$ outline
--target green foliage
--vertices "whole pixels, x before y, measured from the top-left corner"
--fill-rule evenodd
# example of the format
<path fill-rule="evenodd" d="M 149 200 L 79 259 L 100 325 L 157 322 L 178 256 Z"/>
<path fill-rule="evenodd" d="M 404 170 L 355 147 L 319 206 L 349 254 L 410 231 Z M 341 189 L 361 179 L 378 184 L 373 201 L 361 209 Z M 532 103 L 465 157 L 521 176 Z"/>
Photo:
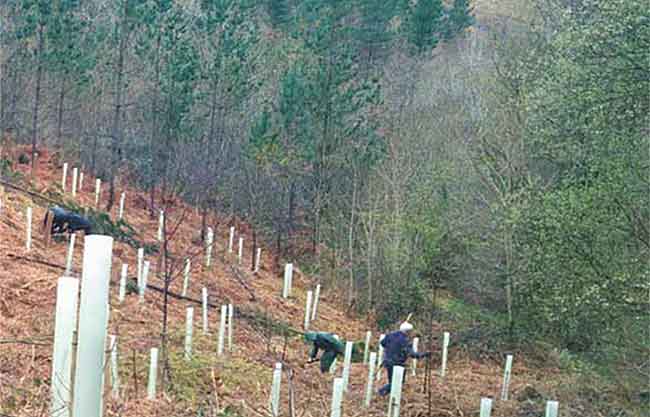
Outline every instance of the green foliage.
<path fill-rule="evenodd" d="M 450 10 L 448 10 L 444 23 L 444 28 L 443 35 L 445 40 L 450 40 L 462 33 L 469 27 L 475 23 L 475 18 L 473 15 L 473 8 L 471 5 L 471 0 L 454 0 L 453 4 Z"/>
<path fill-rule="evenodd" d="M 442 30 L 442 19 L 444 10 L 442 0 L 418 0 L 409 10 L 405 28 L 407 40 L 412 46 L 417 55 L 421 55 L 431 50 L 436 47 L 440 39 L 439 34 Z"/>
<path fill-rule="evenodd" d="M 273 27 L 280 28 L 288 22 L 290 18 L 290 6 L 288 0 L 266 0 L 266 7 L 271 23 Z"/>

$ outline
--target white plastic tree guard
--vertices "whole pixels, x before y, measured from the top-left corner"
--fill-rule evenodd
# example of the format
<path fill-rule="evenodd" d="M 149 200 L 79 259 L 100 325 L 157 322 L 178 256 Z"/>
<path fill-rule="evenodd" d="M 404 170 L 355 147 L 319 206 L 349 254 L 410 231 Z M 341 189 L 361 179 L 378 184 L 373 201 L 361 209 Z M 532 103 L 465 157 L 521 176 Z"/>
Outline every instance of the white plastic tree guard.
<path fill-rule="evenodd" d="M 377 380 L 380 380 L 381 376 L 380 366 L 381 368 L 383 361 L 383 355 L 384 349 L 382 345 L 381 346 L 381 341 L 385 338 L 385 334 L 380 334 L 379 340 L 378 355 L 377 359 L 378 363 L 378 367 L 379 371 L 377 373 Z"/>
<path fill-rule="evenodd" d="M 67 191 L 66 190 L 67 175 L 68 167 L 68 163 L 64 163 L 63 165 L 62 180 L 62 184 L 61 182 L 63 192 Z"/>
<path fill-rule="evenodd" d="M 76 239 L 76 234 L 71 232 L 69 240 L 69 244 L 66 258 L 66 262 L 65 275 L 67 276 L 71 275 L 74 250 L 75 243 Z"/>
<path fill-rule="evenodd" d="M 62 277 L 58 279 L 57 290 L 53 355 L 52 364 L 51 389 L 51 417 L 66 417 L 70 416 L 69 404 L 72 390 L 71 381 L 73 350 L 73 336 L 76 329 L 79 280 L 71 277 Z"/>
<path fill-rule="evenodd" d="M 205 262 L 206 267 L 210 267 L 211 265 L 212 250 L 213 248 L 214 234 L 213 229 L 210 227 L 207 228 L 206 245 L 205 249 L 206 251 L 206 264 Z"/>
<path fill-rule="evenodd" d="M 71 186 L 72 192 L 72 196 L 75 197 L 76 197 L 77 186 L 78 178 L 78 168 L 76 167 L 74 168 L 73 169 L 73 173 L 72 188 Z"/>
<path fill-rule="evenodd" d="M 271 393 L 270 404 L 271 412 L 274 417 L 278 417 L 280 409 L 280 394 L 282 371 L 282 364 L 278 362 L 275 364 L 275 368 L 273 373 Z"/>
<path fill-rule="evenodd" d="M 372 335 L 372 331 L 367 331 L 364 343 L 364 350 L 363 363 L 366 364 L 368 363 L 369 353 L 370 343 Z"/>
<path fill-rule="evenodd" d="M 558 417 L 559 409 L 559 405 L 558 401 L 548 401 L 546 405 L 545 417 Z"/>
<path fill-rule="evenodd" d="M 393 369 L 393 375 L 391 383 L 391 389 L 389 399 L 388 417 L 399 417 L 401 404 L 402 387 L 404 376 L 405 368 L 400 366 L 394 366 Z"/>
<path fill-rule="evenodd" d="M 128 264 L 123 263 L 121 269 L 120 280 L 118 296 L 118 302 L 121 303 L 123 302 L 125 298 L 126 284 L 128 272 Z"/>
<path fill-rule="evenodd" d="M 342 413 L 342 402 L 344 390 L 344 382 L 343 378 L 334 378 L 333 389 L 331 408 L 331 412 L 330 417 L 341 417 Z"/>
<path fill-rule="evenodd" d="M 337 357 L 335 357 L 330 367 L 329 371 L 332 375 L 336 374 L 337 368 Z M 339 336 L 336 334 L 334 334 L 334 338 L 337 340 L 340 340 Z"/>
<path fill-rule="evenodd" d="M 218 356 L 222 356 L 224 349 L 226 321 L 227 313 L 227 306 L 222 304 L 220 314 L 220 324 L 218 336 L 218 345 L 217 352 Z"/>
<path fill-rule="evenodd" d="M 243 247 L 244 241 L 243 237 L 240 237 L 238 243 L 238 264 L 240 264 L 242 263 L 243 253 Z"/>
<path fill-rule="evenodd" d="M 319 301 L 321 289 L 321 285 L 317 284 L 314 297 L 313 307 L 311 315 L 311 321 L 312 321 L 316 320 L 317 316 L 317 312 Z"/>
<path fill-rule="evenodd" d="M 192 307 L 188 307 L 186 314 L 186 331 L 184 345 L 184 352 L 185 360 L 190 360 L 192 353 L 192 346 L 193 324 L 193 316 L 194 310 Z"/>
<path fill-rule="evenodd" d="M 419 344 L 419 338 L 417 337 L 415 337 L 412 342 L 413 350 L 416 352 L 418 352 Z M 417 368 L 417 359 L 413 359 L 412 362 L 412 376 L 416 376 Z"/>
<path fill-rule="evenodd" d="M 95 206 L 98 207 L 99 205 L 100 196 L 101 190 L 101 179 L 96 179 L 95 186 Z"/>
<path fill-rule="evenodd" d="M 158 241 L 161 242 L 163 241 L 164 225 L 164 211 L 160 210 L 157 237 Z"/>
<path fill-rule="evenodd" d="M 513 360 L 513 355 L 507 355 L 502 386 L 501 396 L 501 400 L 508 400 L 508 394 L 511 377 L 512 364 Z"/>
<path fill-rule="evenodd" d="M 84 172 L 82 171 L 81 170 L 79 180 L 79 184 L 78 191 L 81 192 L 83 188 L 84 178 Z"/>
<path fill-rule="evenodd" d="M 313 296 L 313 292 L 311 291 L 307 291 L 306 299 L 306 303 L 304 321 L 304 329 L 307 330 L 309 329 L 311 312 L 311 305 Z"/>
<path fill-rule="evenodd" d="M 364 403 L 365 407 L 369 407 L 371 403 L 373 394 L 373 389 L 375 376 L 375 372 L 377 365 L 377 352 L 371 352 L 369 356 L 369 364 L 368 379 L 366 389 L 366 394 Z"/>
<path fill-rule="evenodd" d="M 491 417 L 492 403 L 492 399 L 488 398 L 481 398 L 480 409 L 480 417 Z"/>
<path fill-rule="evenodd" d="M 96 417 L 101 417 L 103 369 L 106 343 L 109 293 L 113 240 L 111 236 L 91 235 L 85 237 L 81 286 L 81 293 L 79 313 L 79 324 L 73 404 L 73 416 Z"/>
<path fill-rule="evenodd" d="M 207 334 L 208 332 L 208 295 L 207 288 L 203 287 L 205 288 L 202 288 L 202 324 L 203 334 Z"/>
<path fill-rule="evenodd" d="M 32 236 L 32 207 L 27 207 L 26 212 L 26 248 L 28 251 L 31 250 Z"/>
<path fill-rule="evenodd" d="M 142 277 L 144 258 L 144 250 L 143 248 L 139 248 L 137 254 L 137 284 L 139 289 L 142 285 Z"/>
<path fill-rule="evenodd" d="M 228 342 L 228 350 L 232 352 L 233 344 L 233 327 L 234 313 L 234 309 L 233 304 L 228 304 L 227 308 L 228 316 L 227 336 Z"/>
<path fill-rule="evenodd" d="M 158 348 L 152 348 L 150 354 L 150 363 L 148 379 L 147 392 L 147 399 L 151 400 L 155 399 L 156 393 L 157 376 L 158 358 Z"/>
<path fill-rule="evenodd" d="M 257 248 L 255 265 L 254 269 L 254 273 L 258 273 L 260 269 L 261 257 L 261 248 Z"/>
<path fill-rule="evenodd" d="M 233 251 L 234 236 L 235 232 L 235 228 L 236 227 L 232 226 L 230 228 L 229 240 L 228 247 L 228 253 L 232 253 Z"/>
<path fill-rule="evenodd" d="M 291 263 L 287 263 L 285 267 L 284 277 L 283 294 L 283 298 L 288 298 L 291 294 L 292 279 L 293 269 L 293 264 Z"/>
<path fill-rule="evenodd" d="M 148 261 L 144 261 L 141 280 L 141 284 L 139 288 L 139 301 L 141 304 L 144 300 L 145 293 L 147 285 L 148 277 L 150 266 L 150 262 Z"/>
<path fill-rule="evenodd" d="M 118 369 L 118 360 L 117 339 L 115 335 L 110 335 L 109 350 L 110 348 L 110 363 L 111 387 L 111 391 L 113 398 L 119 398 L 119 387 L 120 385 Z"/>
<path fill-rule="evenodd" d="M 342 375 L 344 383 L 344 391 L 347 392 L 348 390 L 349 379 L 351 363 L 353 344 L 351 341 L 347 341 L 345 347 L 344 362 L 344 366 Z"/>
<path fill-rule="evenodd" d="M 124 210 L 125 196 L 125 192 L 122 192 L 120 198 L 118 214 L 118 219 L 121 220 L 123 219 Z"/>
<path fill-rule="evenodd" d="M 448 349 L 449 344 L 450 340 L 450 336 L 449 332 L 444 332 L 443 337 L 442 359 L 442 362 L 440 374 L 442 378 L 444 378 L 446 374 L 447 367 Z"/>
<path fill-rule="evenodd" d="M 189 258 L 185 260 L 184 275 L 183 285 L 182 290 L 182 295 L 184 298 L 187 294 L 187 290 L 188 290 L 190 275 L 191 261 Z"/>

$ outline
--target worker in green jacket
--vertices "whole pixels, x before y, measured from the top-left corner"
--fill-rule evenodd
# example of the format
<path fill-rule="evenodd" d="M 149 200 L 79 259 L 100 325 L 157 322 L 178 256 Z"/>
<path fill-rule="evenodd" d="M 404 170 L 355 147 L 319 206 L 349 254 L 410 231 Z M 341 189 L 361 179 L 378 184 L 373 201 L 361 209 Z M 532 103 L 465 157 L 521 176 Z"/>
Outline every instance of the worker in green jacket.
<path fill-rule="evenodd" d="M 328 372 L 337 355 L 344 355 L 344 345 L 334 334 L 325 332 L 307 332 L 304 336 L 305 342 L 313 344 L 308 363 L 311 363 L 317 360 L 318 351 L 323 350 L 324 352 L 320 359 L 320 369 L 322 373 Z"/>

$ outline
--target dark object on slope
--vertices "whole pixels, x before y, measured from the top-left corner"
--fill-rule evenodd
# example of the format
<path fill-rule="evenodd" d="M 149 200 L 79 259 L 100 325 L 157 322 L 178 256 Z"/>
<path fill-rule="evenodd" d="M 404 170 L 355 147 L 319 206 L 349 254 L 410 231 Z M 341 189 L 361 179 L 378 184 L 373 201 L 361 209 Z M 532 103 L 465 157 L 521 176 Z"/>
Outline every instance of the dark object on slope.
<path fill-rule="evenodd" d="M 304 336 L 305 341 L 313 344 L 313 347 L 309 357 L 310 361 L 315 361 L 319 350 L 323 350 L 324 352 L 320 360 L 320 369 L 322 373 L 327 372 L 338 355 L 344 355 L 344 344 L 331 333 L 321 332 L 307 332 Z"/>
<path fill-rule="evenodd" d="M 76 213 L 69 211 L 58 206 L 54 206 L 47 210 L 44 220 L 44 227 L 46 227 L 48 220 L 48 216 L 53 216 L 51 234 L 72 233 L 79 230 L 84 231 L 86 235 L 92 234 L 92 227 L 90 221 L 84 217 Z"/>

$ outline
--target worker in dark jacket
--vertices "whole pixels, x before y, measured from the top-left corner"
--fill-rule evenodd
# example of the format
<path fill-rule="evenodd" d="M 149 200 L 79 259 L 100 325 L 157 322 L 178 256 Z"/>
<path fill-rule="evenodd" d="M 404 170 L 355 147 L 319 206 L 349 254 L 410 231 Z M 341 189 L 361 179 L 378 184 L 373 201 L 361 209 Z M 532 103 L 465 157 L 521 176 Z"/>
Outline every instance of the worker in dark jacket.
<path fill-rule="evenodd" d="M 76 213 L 67 210 L 58 206 L 52 206 L 46 213 L 44 221 L 44 226 L 47 225 L 48 216 L 53 216 L 51 233 L 53 234 L 70 232 L 71 233 L 80 230 L 84 231 L 86 235 L 92 234 L 92 227 L 90 221 L 84 217 Z"/>
<path fill-rule="evenodd" d="M 338 355 L 344 355 L 344 345 L 335 335 L 325 332 L 308 332 L 303 336 L 306 342 L 313 344 L 308 363 L 311 363 L 317 360 L 318 351 L 323 350 L 324 352 L 320 359 L 320 369 L 322 373 L 327 372 Z"/>
<path fill-rule="evenodd" d="M 401 324 L 399 331 L 392 332 L 385 336 L 381 343 L 384 349 L 384 356 L 383 365 L 386 369 L 388 378 L 388 383 L 379 390 L 379 395 L 384 396 L 390 393 L 394 366 L 400 366 L 404 367 L 406 362 L 409 357 L 418 359 L 430 356 L 430 352 L 425 352 L 419 353 L 414 351 L 410 335 L 413 330 L 413 326 L 408 321 Z"/>

